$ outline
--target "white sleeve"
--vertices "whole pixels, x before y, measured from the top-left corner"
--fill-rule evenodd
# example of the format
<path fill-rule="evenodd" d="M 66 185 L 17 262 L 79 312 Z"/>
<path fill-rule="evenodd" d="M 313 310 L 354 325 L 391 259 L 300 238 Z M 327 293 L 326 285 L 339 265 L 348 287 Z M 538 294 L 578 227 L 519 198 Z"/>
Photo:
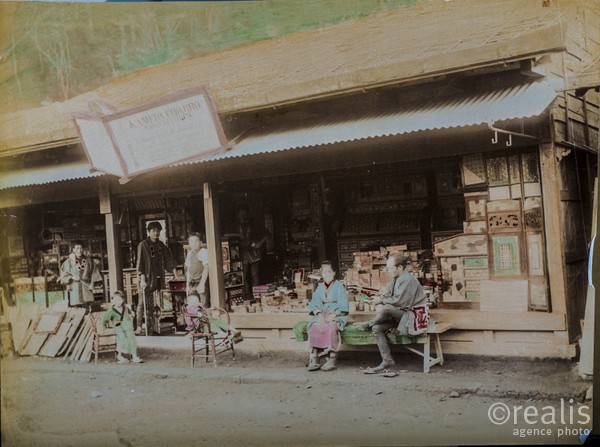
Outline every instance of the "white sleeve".
<path fill-rule="evenodd" d="M 191 256 L 192 252 L 190 252 L 192 251 L 188 252 L 187 257 L 186 255 L 185 267 L 189 269 L 190 265 Z"/>
<path fill-rule="evenodd" d="M 199 252 L 197 256 L 198 260 L 202 262 L 204 265 L 208 265 L 209 264 L 209 260 L 208 251 L 206 248 L 202 248 Z"/>

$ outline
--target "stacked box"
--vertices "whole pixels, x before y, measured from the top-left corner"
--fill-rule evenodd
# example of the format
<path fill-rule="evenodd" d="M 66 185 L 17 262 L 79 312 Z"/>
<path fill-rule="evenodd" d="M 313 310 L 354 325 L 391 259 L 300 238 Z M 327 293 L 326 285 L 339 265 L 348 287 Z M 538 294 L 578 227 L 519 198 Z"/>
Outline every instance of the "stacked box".
<path fill-rule="evenodd" d="M 238 286 L 225 289 L 226 299 L 231 305 L 242 305 L 244 301 L 244 291 L 243 286 Z"/>
<path fill-rule="evenodd" d="M 62 301 L 66 299 L 65 292 L 62 290 L 56 290 L 54 291 L 49 291 L 47 292 L 48 296 L 48 306 L 51 307 L 58 302 Z"/>
<path fill-rule="evenodd" d="M 34 300 L 35 304 L 43 306 L 47 306 L 46 299 L 46 278 L 42 276 L 38 276 L 33 278 Z"/>
<path fill-rule="evenodd" d="M 385 283 L 385 279 L 382 279 L 382 273 L 385 275 L 385 272 L 382 272 L 379 270 L 373 270 L 371 273 L 370 283 L 371 281 L 371 287 L 375 289 L 379 289 L 381 288 L 383 283 Z"/>
<path fill-rule="evenodd" d="M 266 300 L 274 297 L 278 287 L 274 284 L 267 284 L 265 285 L 254 286 L 253 289 L 252 287 L 254 300 L 259 301 Z"/>
<path fill-rule="evenodd" d="M 346 285 L 358 285 L 359 279 L 359 273 L 358 269 L 353 268 L 346 270 Z"/>
<path fill-rule="evenodd" d="M 294 290 L 297 296 L 297 299 L 300 300 L 304 301 L 309 300 L 312 295 L 312 290 L 305 286 L 297 286 Z M 310 297 L 309 296 L 310 293 Z"/>
<path fill-rule="evenodd" d="M 15 286 L 16 302 L 17 306 L 22 305 L 30 305 L 34 304 L 33 282 L 33 278 L 29 277 L 22 278 L 17 278 L 14 280 Z"/>

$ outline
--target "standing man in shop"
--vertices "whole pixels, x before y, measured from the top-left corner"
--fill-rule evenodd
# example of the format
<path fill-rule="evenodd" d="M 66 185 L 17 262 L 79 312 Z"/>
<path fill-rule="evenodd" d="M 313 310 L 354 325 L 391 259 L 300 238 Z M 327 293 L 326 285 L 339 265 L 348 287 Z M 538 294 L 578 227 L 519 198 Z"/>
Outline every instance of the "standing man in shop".
<path fill-rule="evenodd" d="M 198 293 L 203 307 L 210 307 L 208 282 L 209 264 L 208 250 L 202 245 L 202 235 L 197 232 L 189 235 L 188 241 L 190 248 L 185 262 L 186 272 L 186 290 L 188 295 L 194 292 Z"/>
<path fill-rule="evenodd" d="M 246 299 L 252 299 L 252 287 L 260 284 L 259 279 L 259 268 L 262 257 L 262 248 L 270 235 L 269 230 L 263 227 L 262 230 L 257 230 L 250 220 L 248 206 L 242 205 L 238 210 L 236 223 L 231 232 L 225 235 L 227 237 L 235 237 L 239 238 L 240 244 L 240 254 L 243 266 L 244 284 Z"/>
<path fill-rule="evenodd" d="M 102 278 L 98 267 L 91 256 L 87 256 L 83 254 L 83 242 L 76 241 L 72 243 L 72 252 L 61 266 L 60 273 L 60 282 L 67 287 L 70 306 L 84 305 L 94 301 L 93 290 L 94 282 L 101 281 Z"/>
<path fill-rule="evenodd" d="M 175 268 L 175 262 L 169 249 L 159 238 L 162 226 L 158 221 L 152 221 L 147 225 L 148 237 L 138 245 L 137 258 L 137 269 L 140 286 L 138 304 L 136 310 L 136 334 L 139 335 L 142 331 L 142 321 L 145 320 L 147 335 L 160 335 L 158 328 L 155 327 L 153 292 L 165 288 L 165 271 L 173 272 Z"/>

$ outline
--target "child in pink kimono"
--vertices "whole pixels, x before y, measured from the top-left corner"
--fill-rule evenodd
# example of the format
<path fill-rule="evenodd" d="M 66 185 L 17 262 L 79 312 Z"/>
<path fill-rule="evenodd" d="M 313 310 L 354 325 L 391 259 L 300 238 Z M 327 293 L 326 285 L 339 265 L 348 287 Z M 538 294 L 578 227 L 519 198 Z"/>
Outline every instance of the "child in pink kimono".
<path fill-rule="evenodd" d="M 207 318 L 210 324 L 211 332 L 219 336 L 226 337 L 230 331 L 235 332 L 235 329 L 231 327 L 224 321 L 218 317 L 219 309 L 212 309 L 204 307 L 200 301 L 199 295 L 195 293 L 190 293 L 187 298 L 187 306 L 186 306 L 184 319 L 187 331 L 194 331 L 198 323 L 198 318 L 193 318 L 197 316 L 201 317 L 203 316 Z"/>
<path fill-rule="evenodd" d="M 195 321 L 196 319 L 191 316 L 205 315 L 207 309 L 200 303 L 200 297 L 195 293 L 190 293 L 187 297 L 187 304 L 185 310 L 185 314 L 184 319 L 186 326 L 186 331 L 193 331 L 195 327 Z"/>

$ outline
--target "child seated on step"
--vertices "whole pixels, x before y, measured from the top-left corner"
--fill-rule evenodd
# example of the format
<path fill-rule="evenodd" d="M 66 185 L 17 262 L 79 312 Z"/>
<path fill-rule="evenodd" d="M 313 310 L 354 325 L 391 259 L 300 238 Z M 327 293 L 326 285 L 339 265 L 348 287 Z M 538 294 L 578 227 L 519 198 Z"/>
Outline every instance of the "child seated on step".
<path fill-rule="evenodd" d="M 125 297 L 124 293 L 120 291 L 115 291 L 111 300 L 112 307 L 103 315 L 102 321 L 102 325 L 106 327 L 113 327 L 116 335 L 116 341 L 117 359 L 118 363 L 126 363 L 130 361 L 123 355 L 131 354 L 133 363 L 142 363 L 143 361 L 137 354 L 137 344 L 133 326 L 134 314 L 129 305 L 125 304 Z"/>

